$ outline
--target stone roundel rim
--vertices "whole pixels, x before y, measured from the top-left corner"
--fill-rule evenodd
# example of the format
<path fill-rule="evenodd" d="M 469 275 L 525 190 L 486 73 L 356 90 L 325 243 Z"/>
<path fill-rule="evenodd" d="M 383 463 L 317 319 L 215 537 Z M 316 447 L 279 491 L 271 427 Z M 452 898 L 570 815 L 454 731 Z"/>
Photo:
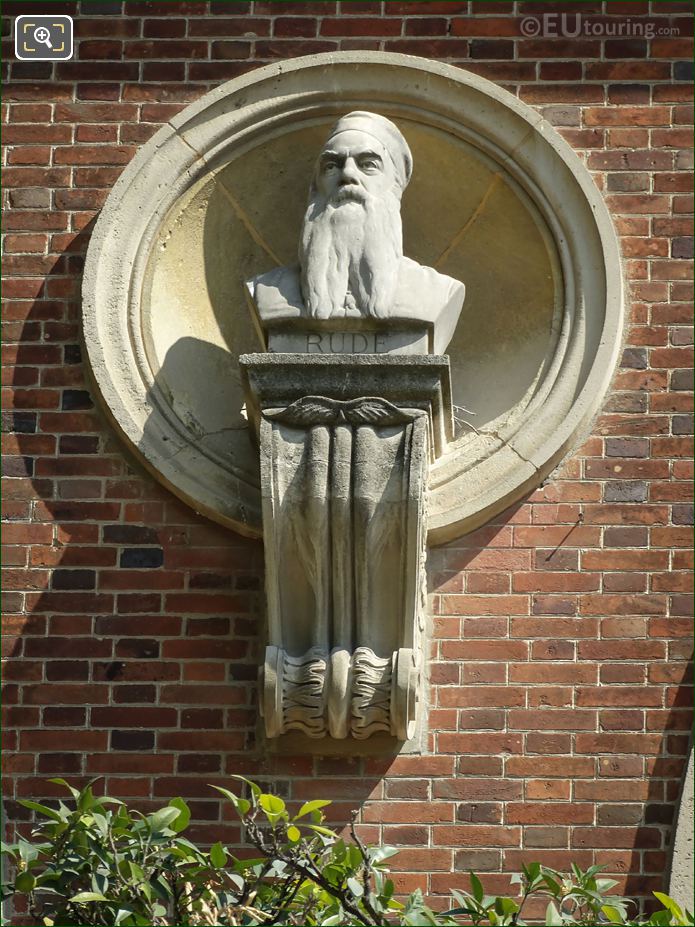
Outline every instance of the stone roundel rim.
<path fill-rule="evenodd" d="M 231 156 L 291 125 L 339 114 L 348 108 L 378 108 L 451 131 L 493 157 L 520 184 L 546 220 L 561 259 L 565 293 L 563 346 L 549 366 L 540 398 L 529 406 L 520 426 L 485 457 L 472 460 L 456 446 L 433 468 L 429 495 L 429 542 L 442 544 L 476 528 L 534 488 L 585 433 L 606 392 L 620 352 L 623 318 L 623 289 L 618 244 L 606 206 L 584 165 L 548 122 L 527 105 L 489 81 L 452 66 L 415 57 L 381 52 L 334 52 L 272 64 L 225 83 L 184 109 L 141 148 L 114 186 L 90 239 L 83 284 L 83 335 L 88 359 L 98 393 L 114 425 L 154 476 L 195 509 L 248 537 L 262 534 L 260 486 L 248 473 L 202 452 L 196 440 L 175 415 L 153 381 L 142 338 L 140 297 L 150 249 L 170 208 L 197 180 Z M 583 347 L 586 330 L 595 332 L 592 358 Z"/>

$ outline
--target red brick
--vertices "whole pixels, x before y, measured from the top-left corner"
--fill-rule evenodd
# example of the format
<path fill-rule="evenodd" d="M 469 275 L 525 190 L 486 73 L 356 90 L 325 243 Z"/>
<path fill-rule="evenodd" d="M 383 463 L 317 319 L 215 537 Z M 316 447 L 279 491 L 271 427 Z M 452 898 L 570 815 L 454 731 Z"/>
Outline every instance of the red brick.
<path fill-rule="evenodd" d="M 581 730 L 594 729 L 596 722 L 596 713 L 589 711 L 570 711 L 562 709 L 549 708 L 541 711 L 509 710 L 509 727 L 514 730 Z"/>
<path fill-rule="evenodd" d="M 371 36 L 396 36 L 401 34 L 401 23 L 399 19 L 379 18 L 350 18 L 349 20 L 341 19 L 322 18 L 319 30 L 321 35 L 328 36 L 338 36 L 347 35 L 356 36 L 360 35 Z"/>
<path fill-rule="evenodd" d="M 69 739 L 66 739 L 65 732 L 58 730 L 27 730 L 20 733 L 21 750 L 44 751 L 56 750 L 73 752 L 80 751 L 95 752 L 101 750 L 106 750 L 108 733 L 99 731 L 71 731 Z M 45 788 L 45 783 L 40 784 Z"/>
<path fill-rule="evenodd" d="M 528 598 L 524 596 L 454 596 L 448 595 L 442 597 L 442 613 L 447 614 L 461 614 L 470 615 L 527 614 L 529 610 Z"/>
<path fill-rule="evenodd" d="M 57 164 L 79 165 L 84 164 L 115 165 L 127 163 L 135 152 L 131 147 L 110 145 L 106 146 L 98 146 L 83 145 L 68 148 L 58 147 L 54 150 L 54 159 Z"/>
<path fill-rule="evenodd" d="M 503 847 L 520 845 L 521 831 L 519 827 L 488 826 L 480 825 L 456 825 L 450 826 L 440 825 L 433 828 L 433 841 L 435 845 L 442 846 Z"/>

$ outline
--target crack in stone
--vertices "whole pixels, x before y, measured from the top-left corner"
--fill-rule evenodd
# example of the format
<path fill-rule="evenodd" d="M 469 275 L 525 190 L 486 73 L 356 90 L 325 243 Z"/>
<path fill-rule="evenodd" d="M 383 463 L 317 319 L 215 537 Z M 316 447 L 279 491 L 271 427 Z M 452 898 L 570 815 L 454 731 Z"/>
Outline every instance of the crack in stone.
<path fill-rule="evenodd" d="M 219 177 L 217 181 L 225 197 L 230 204 L 233 210 L 253 241 L 272 259 L 277 266 L 282 266 L 283 262 L 274 252 L 271 247 L 265 240 L 241 205 L 236 197 Z M 185 144 L 202 160 L 206 161 L 205 155 L 199 151 L 169 122 L 169 125 L 181 140 Z"/>
<path fill-rule="evenodd" d="M 465 236 L 469 229 L 477 220 L 486 207 L 489 198 L 501 179 L 501 173 L 495 173 L 480 201 L 472 214 L 451 240 L 449 244 L 439 256 L 433 264 L 434 269 L 439 269 L 444 263 L 449 256 L 459 245 Z"/>
<path fill-rule="evenodd" d="M 500 442 L 502 446 L 507 448 L 513 452 L 521 461 L 530 465 L 537 473 L 541 468 L 535 464 L 530 460 L 522 455 L 508 440 L 504 438 L 496 431 L 489 431 L 487 432 L 478 432 L 481 434 L 495 438 Z"/>

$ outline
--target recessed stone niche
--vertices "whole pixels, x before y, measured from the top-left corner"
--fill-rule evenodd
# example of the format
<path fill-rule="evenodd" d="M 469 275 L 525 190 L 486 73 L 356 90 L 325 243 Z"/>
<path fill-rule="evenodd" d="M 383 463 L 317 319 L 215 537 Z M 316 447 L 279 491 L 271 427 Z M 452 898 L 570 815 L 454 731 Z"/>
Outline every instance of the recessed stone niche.
<path fill-rule="evenodd" d="M 415 171 L 402 203 L 405 255 L 466 283 L 466 301 L 449 352 L 456 420 L 453 439 L 430 470 L 428 501 L 428 542 L 438 544 L 470 531 L 535 487 L 583 436 L 606 391 L 621 346 L 622 286 L 618 247 L 602 198 L 576 155 L 538 114 L 492 83 L 457 68 L 413 57 L 373 52 L 343 52 L 277 63 L 224 84 L 181 112 L 142 148 L 113 189 L 91 239 L 84 282 L 84 329 L 87 352 L 98 390 L 117 428 L 155 476 L 199 512 L 248 536 L 262 532 L 258 455 L 246 417 L 238 356 L 266 349 L 245 300 L 244 281 L 276 265 L 293 263 L 313 161 L 329 127 L 344 113 L 361 108 L 387 116 L 398 125 L 412 149 Z"/>

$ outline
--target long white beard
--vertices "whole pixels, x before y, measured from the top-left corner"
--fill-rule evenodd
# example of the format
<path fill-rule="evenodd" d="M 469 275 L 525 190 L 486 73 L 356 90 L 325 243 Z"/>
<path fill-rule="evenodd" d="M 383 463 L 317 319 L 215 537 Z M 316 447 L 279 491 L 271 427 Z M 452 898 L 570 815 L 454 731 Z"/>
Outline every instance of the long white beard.
<path fill-rule="evenodd" d="M 378 318 L 387 318 L 394 299 L 402 250 L 402 229 L 399 198 L 391 192 L 377 198 L 361 189 L 350 193 L 360 199 L 346 198 L 331 202 L 316 193 L 310 200 L 304 219 L 299 249 L 302 294 L 310 317 L 322 319 L 346 315 L 346 305 L 353 303 L 362 314 Z"/>

